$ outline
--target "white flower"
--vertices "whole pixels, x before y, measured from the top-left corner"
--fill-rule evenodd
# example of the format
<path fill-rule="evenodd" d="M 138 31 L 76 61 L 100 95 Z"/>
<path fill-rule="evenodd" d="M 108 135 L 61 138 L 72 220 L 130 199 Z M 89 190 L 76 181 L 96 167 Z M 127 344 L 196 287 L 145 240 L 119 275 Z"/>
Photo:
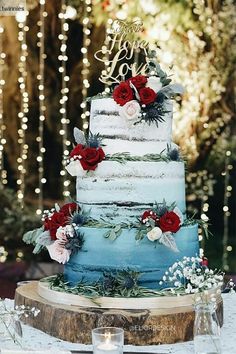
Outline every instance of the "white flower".
<path fill-rule="evenodd" d="M 191 283 L 190 285 L 188 282 L 187 287 L 185 291 L 187 293 L 191 293 L 193 289 Z"/>
<path fill-rule="evenodd" d="M 67 225 L 63 227 L 61 226 L 57 229 L 56 236 L 57 239 L 61 241 L 60 242 L 64 244 L 68 242 L 68 237 L 66 236 L 73 237 L 74 235 L 74 230 L 72 225 Z"/>
<path fill-rule="evenodd" d="M 147 79 L 146 87 L 148 87 L 152 89 L 157 93 L 162 87 L 162 84 L 159 77 L 153 76 L 152 76 Z"/>
<path fill-rule="evenodd" d="M 71 237 L 75 236 L 74 235 L 74 230 L 73 225 L 66 225 L 65 228 L 66 234 Z"/>
<path fill-rule="evenodd" d="M 177 287 L 181 285 L 182 284 L 178 281 L 177 280 L 174 284 L 175 287 Z"/>
<path fill-rule="evenodd" d="M 160 238 L 162 234 L 162 230 L 158 227 L 154 227 L 152 230 L 147 233 L 147 237 L 150 241 L 154 241 L 159 239 Z"/>
<path fill-rule="evenodd" d="M 62 244 L 60 240 L 56 240 L 51 244 L 47 246 L 48 251 L 51 258 L 59 263 L 60 263 L 64 264 L 68 262 L 71 254 L 71 251 L 65 248 L 63 244 Z"/>
<path fill-rule="evenodd" d="M 66 234 L 66 230 L 65 227 L 60 226 L 57 230 L 56 233 L 56 237 L 59 241 L 60 240 L 61 243 L 67 243 L 68 241 Z"/>
<path fill-rule="evenodd" d="M 128 102 L 123 106 L 120 106 L 119 111 L 121 116 L 128 120 L 128 121 L 132 123 L 136 121 L 138 119 L 141 109 L 140 105 L 139 104 L 136 100 L 132 100 Z"/>

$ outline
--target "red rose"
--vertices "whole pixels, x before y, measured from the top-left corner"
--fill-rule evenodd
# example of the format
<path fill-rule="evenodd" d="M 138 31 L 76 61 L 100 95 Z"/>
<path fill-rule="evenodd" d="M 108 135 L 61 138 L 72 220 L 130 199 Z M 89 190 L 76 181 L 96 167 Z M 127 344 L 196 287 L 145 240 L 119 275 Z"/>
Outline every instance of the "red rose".
<path fill-rule="evenodd" d="M 79 145 L 75 146 L 73 150 L 71 151 L 70 156 L 71 157 L 77 156 L 80 155 L 82 148 L 83 150 L 83 145 L 81 144 L 77 144 Z"/>
<path fill-rule="evenodd" d="M 84 170 L 95 170 L 97 167 L 98 163 L 99 163 L 105 158 L 105 154 L 102 148 L 101 147 L 97 148 L 87 147 L 81 150 L 80 154 L 82 158 L 81 157 L 80 162 Z"/>
<path fill-rule="evenodd" d="M 127 82 L 122 82 L 114 89 L 113 93 L 113 97 L 116 102 L 120 105 L 122 106 L 126 103 L 130 101 L 135 97 L 131 88 Z"/>
<path fill-rule="evenodd" d="M 74 212 L 79 210 L 80 208 L 78 204 L 74 202 L 70 203 L 68 203 L 61 207 L 60 212 L 64 214 L 65 216 L 69 216 L 74 213 Z"/>
<path fill-rule="evenodd" d="M 155 222 L 156 224 L 158 220 L 158 217 L 156 213 L 151 210 L 148 210 L 144 212 L 141 218 L 142 223 L 145 224 L 146 224 L 146 221 L 147 223 L 149 219 L 153 219 Z"/>
<path fill-rule="evenodd" d="M 205 257 L 203 257 L 200 263 L 202 267 L 203 266 L 208 267 L 208 259 Z"/>
<path fill-rule="evenodd" d="M 50 232 L 50 235 L 52 240 L 56 240 L 56 234 L 57 230 L 60 226 L 64 226 L 68 224 L 68 219 L 63 212 L 55 212 L 53 215 L 48 218 L 45 219 L 44 224 L 44 228 Z"/>
<path fill-rule="evenodd" d="M 147 82 L 147 78 L 145 76 L 141 75 L 136 75 L 138 76 L 133 77 L 128 80 L 129 81 L 138 89 L 139 89 L 143 87 L 144 87 Z"/>
<path fill-rule="evenodd" d="M 143 104 L 147 105 L 153 103 L 156 99 L 157 93 L 156 95 L 155 91 L 148 87 L 144 87 L 139 90 L 139 93 L 141 104 Z"/>
<path fill-rule="evenodd" d="M 175 212 L 171 211 L 169 212 L 167 212 L 160 218 L 159 223 L 160 227 L 163 232 L 167 232 L 169 231 L 175 233 L 180 229 L 181 221 L 179 217 Z"/>

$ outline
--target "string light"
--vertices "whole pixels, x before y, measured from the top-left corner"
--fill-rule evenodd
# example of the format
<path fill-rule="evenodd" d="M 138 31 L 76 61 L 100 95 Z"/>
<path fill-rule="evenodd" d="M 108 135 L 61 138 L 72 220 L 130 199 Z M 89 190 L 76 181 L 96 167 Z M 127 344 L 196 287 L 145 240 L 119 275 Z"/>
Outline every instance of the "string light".
<path fill-rule="evenodd" d="M 209 218 L 207 214 L 209 209 L 209 197 L 214 195 L 214 187 L 215 181 L 212 174 L 209 174 L 207 170 L 200 170 L 200 171 L 189 173 L 186 176 L 187 185 L 188 189 L 187 197 L 187 201 L 192 203 L 197 201 L 200 202 L 200 212 L 201 220 L 208 222 Z M 200 250 L 202 254 L 204 254 L 205 242 L 205 238 L 203 237 L 201 228 L 199 228 L 199 240 L 201 243 L 201 248 Z M 198 212 L 198 207 L 194 208 L 189 208 L 190 214 L 194 214 Z"/>
<path fill-rule="evenodd" d="M 69 150 L 70 142 L 68 138 L 68 125 L 70 121 L 67 115 L 67 105 L 69 89 L 68 86 L 69 77 L 67 73 L 66 63 L 68 59 L 67 54 L 67 31 L 69 30 L 69 26 L 66 20 L 72 12 L 70 7 L 70 11 L 68 11 L 68 7 L 66 5 L 65 0 L 62 0 L 61 7 L 61 11 L 58 16 L 61 22 L 61 33 L 59 34 L 60 46 L 60 54 L 58 58 L 60 62 L 60 65 L 58 70 L 61 76 L 61 91 L 60 106 L 61 124 L 61 128 L 59 132 L 62 137 L 62 147 L 63 151 L 62 156 L 62 168 L 60 174 L 62 179 L 63 187 L 63 196 L 66 197 L 70 196 L 70 192 L 68 188 L 70 186 L 70 182 L 64 168 L 65 157 L 69 155 Z"/>
<path fill-rule="evenodd" d="M 7 172 L 4 168 L 4 157 L 3 159 L 4 145 L 6 144 L 6 140 L 4 136 L 5 131 L 6 129 L 6 125 L 4 124 L 3 107 L 3 88 L 5 83 L 4 76 L 4 64 L 6 55 L 3 51 L 3 37 L 4 29 L 1 25 L 0 28 L 0 170 L 1 176 L 0 174 L 1 182 L 3 185 L 7 184 Z"/>
<path fill-rule="evenodd" d="M 225 155 L 225 168 L 223 172 L 222 171 L 222 175 L 224 178 L 224 196 L 223 209 L 224 215 L 223 222 L 224 220 L 223 241 L 223 251 L 222 262 L 223 270 L 227 271 L 229 270 L 228 257 L 228 252 L 232 252 L 232 246 L 229 245 L 229 216 L 231 215 L 229 207 L 229 200 L 231 196 L 232 188 L 230 184 L 230 171 L 231 171 L 233 167 L 230 162 L 231 160 L 231 152 L 230 150 L 226 150 Z M 225 132 L 226 138 L 231 136 L 230 135 L 230 129 L 231 128 L 227 127 Z"/>
<path fill-rule="evenodd" d="M 36 139 L 38 143 L 38 154 L 37 158 L 38 168 L 38 186 L 35 190 L 35 192 L 38 196 L 38 208 L 35 213 L 39 216 L 42 212 L 43 208 L 43 189 L 46 182 L 44 175 L 44 155 L 46 151 L 44 144 L 44 127 L 46 107 L 45 102 L 45 76 L 44 72 L 46 55 L 45 52 L 45 42 L 44 44 L 45 36 L 45 18 L 47 17 L 47 13 L 45 9 L 45 0 L 40 0 L 40 14 L 38 23 L 39 29 L 37 34 L 38 40 L 37 45 L 39 48 L 39 73 L 37 77 L 38 81 L 39 101 L 39 126 L 38 135 Z"/>
<path fill-rule="evenodd" d="M 82 128 L 85 132 L 88 128 L 88 124 L 89 116 L 90 113 L 87 107 L 87 103 L 86 101 L 88 90 L 90 86 L 88 79 L 90 63 L 88 57 L 88 48 L 91 42 L 90 38 L 89 37 L 91 31 L 90 30 L 91 23 L 90 20 L 90 14 L 92 9 L 91 7 L 92 3 L 91 0 L 85 0 L 84 5 L 84 12 L 82 21 L 83 27 L 83 44 L 81 50 L 82 56 L 82 72 L 81 70 L 82 78 L 82 82 L 83 86 L 82 91 L 82 102 L 81 104 L 82 112 L 81 116 L 83 124 Z"/>
<path fill-rule="evenodd" d="M 108 19 L 107 23 L 106 21 L 105 38 L 104 43 L 102 47 L 102 51 L 105 53 L 103 58 L 104 62 L 104 68 L 102 72 L 102 75 L 104 75 L 108 74 L 110 68 L 109 67 L 109 58 L 110 60 L 109 54 L 108 47 L 109 49 L 110 36 L 109 36 L 111 29 L 111 28 L 113 21 L 112 19 Z M 105 88 L 104 92 L 107 93 L 111 92 L 108 84 L 105 84 Z"/>
<path fill-rule="evenodd" d="M 67 6 L 66 8 L 65 17 L 66 19 L 70 19 L 72 20 L 76 19 L 77 15 L 77 12 L 75 8 L 71 6 Z"/>
<path fill-rule="evenodd" d="M 18 35 L 18 39 L 20 43 L 20 54 L 18 66 L 19 72 L 19 76 L 18 81 L 19 85 L 21 102 L 20 103 L 20 110 L 18 114 L 19 121 L 18 138 L 18 142 L 20 146 L 20 153 L 17 159 L 18 167 L 18 176 L 17 181 L 18 188 L 17 193 L 17 197 L 22 207 L 24 206 L 25 182 L 26 166 L 26 162 L 28 155 L 28 146 L 26 143 L 26 132 L 28 128 L 28 120 L 27 116 L 29 109 L 29 98 L 27 90 L 27 77 L 26 62 L 28 54 L 26 40 L 26 32 L 30 29 L 26 24 L 26 19 L 27 11 L 20 15 L 22 16 L 15 17 L 18 22 L 18 26 L 19 30 Z"/>

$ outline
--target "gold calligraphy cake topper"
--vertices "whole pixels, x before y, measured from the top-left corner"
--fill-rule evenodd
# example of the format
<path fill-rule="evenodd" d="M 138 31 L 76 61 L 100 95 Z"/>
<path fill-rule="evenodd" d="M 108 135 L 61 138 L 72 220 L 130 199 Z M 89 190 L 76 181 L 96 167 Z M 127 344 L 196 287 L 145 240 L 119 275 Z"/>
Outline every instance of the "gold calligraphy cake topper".
<path fill-rule="evenodd" d="M 133 33 L 138 33 L 144 31 L 143 24 L 143 22 L 139 19 L 132 21 L 125 21 L 116 19 L 116 20 L 113 21 L 110 31 L 112 33 L 122 33 L 128 35 L 126 34 Z"/>
<path fill-rule="evenodd" d="M 138 37 L 138 34 L 143 31 L 143 22 L 140 20 L 135 20 L 131 22 L 118 20 L 114 20 L 109 30 L 105 41 L 109 45 L 101 47 L 103 49 L 97 51 L 94 55 L 96 59 L 104 63 L 106 70 L 102 72 L 101 76 L 98 79 L 106 85 L 110 85 L 124 80 L 127 75 L 131 76 L 135 76 L 140 74 L 144 75 L 148 69 L 148 62 L 149 42 L 143 40 Z M 138 53 L 144 58 L 143 62 L 139 64 L 136 61 L 136 54 Z"/>

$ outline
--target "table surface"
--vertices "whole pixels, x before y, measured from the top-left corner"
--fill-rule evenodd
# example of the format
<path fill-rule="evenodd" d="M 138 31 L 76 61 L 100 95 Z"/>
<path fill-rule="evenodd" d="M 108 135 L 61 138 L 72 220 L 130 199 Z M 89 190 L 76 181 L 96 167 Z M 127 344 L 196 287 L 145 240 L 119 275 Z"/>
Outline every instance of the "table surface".
<path fill-rule="evenodd" d="M 33 349 L 41 351 L 46 354 L 46 350 L 54 350 L 50 353 L 60 354 L 60 351 L 92 350 L 92 346 L 67 342 L 48 335 L 27 325 L 23 325 L 23 347 L 27 350 Z M 221 330 L 221 339 L 223 351 L 222 353 L 232 354 L 236 354 L 236 293 L 230 293 L 228 294 L 223 294 L 224 308 L 224 324 Z M 194 348 L 192 340 L 191 342 L 179 343 L 171 345 L 139 346 L 126 345 L 124 350 L 135 353 L 144 352 L 160 354 L 189 354 L 194 353 Z M 4 354 L 4 349 L 10 349 L 14 354 L 14 350 L 21 349 L 11 341 L 0 341 L 0 349 L 2 349 Z M 11 306 L 15 303 L 11 299 Z M 7 351 L 7 353 L 11 354 L 11 351 Z"/>

